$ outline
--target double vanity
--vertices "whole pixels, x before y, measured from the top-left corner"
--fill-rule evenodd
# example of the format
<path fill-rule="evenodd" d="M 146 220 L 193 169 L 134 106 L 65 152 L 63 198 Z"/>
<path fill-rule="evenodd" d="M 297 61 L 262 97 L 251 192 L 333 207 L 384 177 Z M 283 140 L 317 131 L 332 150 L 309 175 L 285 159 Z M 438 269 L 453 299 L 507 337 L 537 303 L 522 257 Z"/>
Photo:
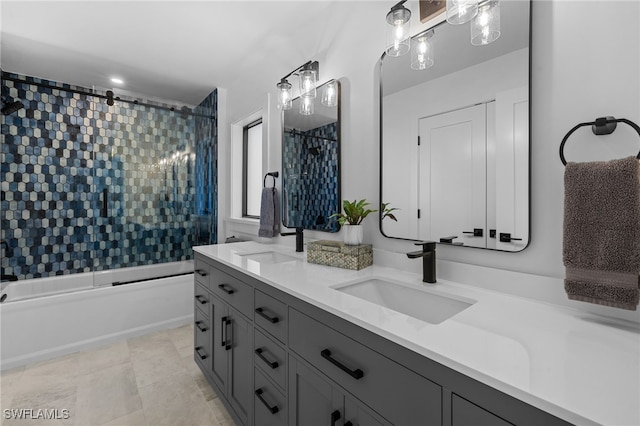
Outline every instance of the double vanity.
<path fill-rule="evenodd" d="M 358 272 L 307 263 L 303 255 L 283 246 L 248 242 L 195 247 L 195 360 L 238 425 L 330 425 L 334 426 L 379 425 L 496 425 L 639 424 L 639 330 L 583 313 L 441 280 L 436 285 L 423 284 L 419 275 L 375 265 Z"/>

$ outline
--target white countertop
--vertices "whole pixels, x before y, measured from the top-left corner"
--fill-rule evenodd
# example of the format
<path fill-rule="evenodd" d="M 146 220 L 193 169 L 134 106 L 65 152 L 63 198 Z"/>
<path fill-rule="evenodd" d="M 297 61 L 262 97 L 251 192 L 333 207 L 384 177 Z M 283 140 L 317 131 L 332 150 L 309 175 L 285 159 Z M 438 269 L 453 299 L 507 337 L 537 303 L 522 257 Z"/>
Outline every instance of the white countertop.
<path fill-rule="evenodd" d="M 420 275 L 374 265 L 359 272 L 307 263 L 303 255 L 286 246 L 247 242 L 194 247 L 195 251 L 249 275 L 403 346 L 574 424 L 587 425 L 593 424 L 635 426 L 640 425 L 640 326 L 566 308 L 441 280 L 435 285 L 422 283 Z M 331 287 L 367 277 L 385 278 L 410 284 L 433 292 L 476 300 L 475 304 L 436 326 L 335 290 Z M 296 257 L 297 261 L 275 263 L 248 259 L 242 254 L 275 251 Z"/>

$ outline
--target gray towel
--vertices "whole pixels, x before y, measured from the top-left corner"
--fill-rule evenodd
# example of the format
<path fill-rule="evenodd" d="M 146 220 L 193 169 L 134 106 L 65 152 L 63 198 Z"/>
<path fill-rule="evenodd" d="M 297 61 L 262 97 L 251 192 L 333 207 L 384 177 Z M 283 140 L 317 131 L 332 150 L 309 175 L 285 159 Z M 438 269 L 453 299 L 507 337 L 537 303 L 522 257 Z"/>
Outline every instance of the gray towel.
<path fill-rule="evenodd" d="M 261 237 L 274 237 L 278 235 L 280 230 L 280 207 L 278 201 L 278 195 L 277 190 L 274 186 L 269 188 L 264 188 L 262 192 L 261 199 L 260 224 L 258 235 Z"/>
<path fill-rule="evenodd" d="M 640 165 L 636 158 L 631 157 L 607 162 L 568 163 L 565 170 L 565 193 L 563 241 L 563 259 L 566 270 L 565 289 L 570 299 L 636 311 L 639 300 L 640 246 Z"/>

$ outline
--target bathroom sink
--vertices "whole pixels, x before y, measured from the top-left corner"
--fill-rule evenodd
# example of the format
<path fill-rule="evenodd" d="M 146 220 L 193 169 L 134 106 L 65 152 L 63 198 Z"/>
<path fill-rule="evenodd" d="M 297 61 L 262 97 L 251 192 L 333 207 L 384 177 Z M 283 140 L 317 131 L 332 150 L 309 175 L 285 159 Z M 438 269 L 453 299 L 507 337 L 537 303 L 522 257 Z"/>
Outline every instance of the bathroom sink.
<path fill-rule="evenodd" d="M 302 259 L 275 251 L 263 251 L 265 252 L 243 253 L 239 253 L 237 254 L 243 257 L 261 263 L 268 263 L 272 264 L 279 263 L 295 261 L 298 261 Z"/>
<path fill-rule="evenodd" d="M 356 297 L 432 324 L 439 324 L 464 310 L 477 302 L 470 299 L 446 296 L 411 286 L 377 278 L 370 278 L 353 283 L 332 287 L 336 290 Z"/>

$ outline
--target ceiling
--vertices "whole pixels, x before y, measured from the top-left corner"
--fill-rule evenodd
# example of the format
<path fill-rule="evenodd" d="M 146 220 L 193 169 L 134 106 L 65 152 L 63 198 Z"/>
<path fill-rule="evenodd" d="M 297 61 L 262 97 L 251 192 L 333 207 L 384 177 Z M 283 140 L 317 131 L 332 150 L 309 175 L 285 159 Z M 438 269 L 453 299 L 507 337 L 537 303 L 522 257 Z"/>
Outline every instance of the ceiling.
<path fill-rule="evenodd" d="M 1 65 L 4 70 L 92 88 L 113 88 L 116 94 L 142 94 L 148 99 L 172 100 L 195 106 L 215 88 L 252 82 L 269 70 L 275 74 L 266 78 L 275 85 L 282 75 L 299 65 L 296 61 L 301 57 L 306 61 L 332 44 L 349 15 L 352 2 L 346 1 L 99 1 L 5 1 L 0 2 L 1 20 Z M 109 80 L 115 76 L 122 78 L 125 84 L 117 85 Z M 377 3 L 388 9 L 387 2 Z"/>

